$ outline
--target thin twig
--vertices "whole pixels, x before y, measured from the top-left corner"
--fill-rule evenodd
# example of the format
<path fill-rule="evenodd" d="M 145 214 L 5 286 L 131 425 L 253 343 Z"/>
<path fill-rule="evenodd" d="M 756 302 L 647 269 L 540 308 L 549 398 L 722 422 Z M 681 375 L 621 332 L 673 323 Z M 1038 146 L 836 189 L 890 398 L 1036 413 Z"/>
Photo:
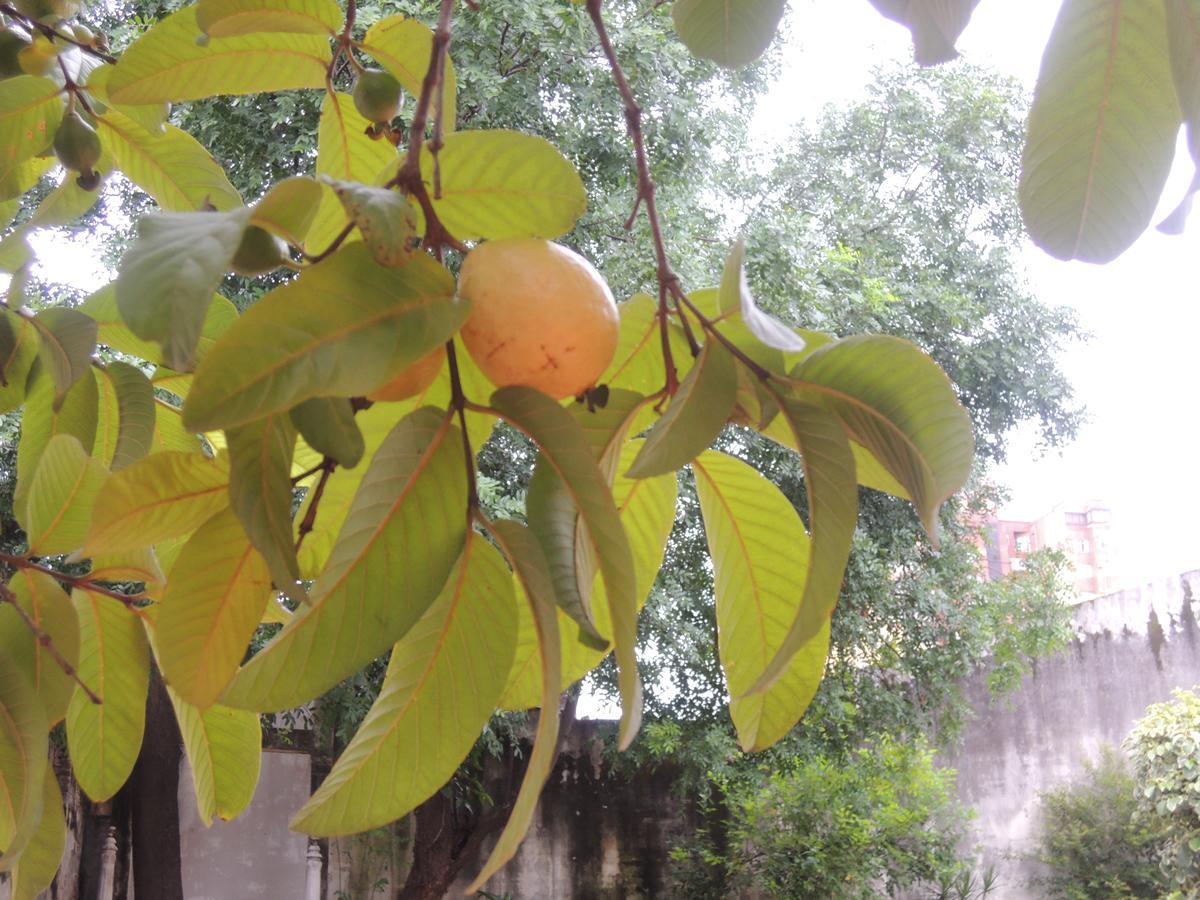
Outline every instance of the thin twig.
<path fill-rule="evenodd" d="M 0 4 L 0 11 L 17 21 L 31 33 L 35 30 L 39 32 L 50 40 L 63 42 L 77 47 L 83 51 L 110 64 L 116 64 L 117 58 L 63 33 L 58 31 L 52 26 L 26 16 L 10 4 Z"/>
<path fill-rule="evenodd" d="M 307 511 L 299 527 L 295 548 L 298 554 L 305 536 L 313 530 L 319 504 L 330 476 L 336 468 L 336 461 L 329 457 L 324 457 L 319 468 L 321 475 L 313 490 L 313 495 Z"/>
<path fill-rule="evenodd" d="M 26 569 L 40 572 L 74 589 L 84 590 L 117 600 L 132 609 L 136 609 L 136 602 L 147 599 L 146 594 L 125 594 L 99 586 L 87 576 L 72 576 L 38 564 L 23 556 L 16 556 L 0 552 L 0 562 L 15 569 Z"/>
<path fill-rule="evenodd" d="M 602 0 L 587 0 L 586 6 L 623 102 L 627 129 L 634 146 L 638 180 L 638 192 L 634 208 L 635 214 L 640 204 L 644 206 L 653 237 L 659 285 L 659 305 L 658 314 L 668 396 L 673 396 L 678 387 L 678 376 L 670 348 L 669 333 L 669 308 L 666 297 L 682 295 L 677 276 L 671 267 L 667 255 L 655 198 L 655 185 L 651 174 L 641 126 L 641 110 L 618 59 L 602 17 Z M 631 214 L 629 226 L 634 218 Z"/>
<path fill-rule="evenodd" d="M 451 405 L 457 412 L 461 428 L 464 445 L 465 467 L 468 486 L 468 500 L 467 513 L 469 522 L 479 506 L 474 456 L 469 437 L 465 416 L 465 410 L 468 404 L 462 388 L 454 339 L 446 342 L 446 349 L 451 381 Z"/>
<path fill-rule="evenodd" d="M 315 255 L 310 255 L 301 251 L 301 256 L 309 263 L 315 265 L 334 253 L 340 247 L 353 231 L 355 227 L 355 222 L 349 222 L 324 250 Z"/>
<path fill-rule="evenodd" d="M 104 701 L 82 680 L 74 666 L 65 659 L 54 644 L 52 637 L 46 632 L 42 630 L 20 603 L 8 585 L 0 583 L 0 600 L 8 603 L 12 606 L 36 640 L 47 652 L 66 675 L 74 680 L 93 703 L 99 705 Z"/>
<path fill-rule="evenodd" d="M 732 341 L 718 330 L 715 322 L 703 314 L 691 301 L 687 296 L 683 295 L 681 300 L 696 317 L 704 330 L 725 346 L 734 357 L 745 365 L 761 381 L 766 382 L 774 377 L 770 371 L 752 359 Z"/>

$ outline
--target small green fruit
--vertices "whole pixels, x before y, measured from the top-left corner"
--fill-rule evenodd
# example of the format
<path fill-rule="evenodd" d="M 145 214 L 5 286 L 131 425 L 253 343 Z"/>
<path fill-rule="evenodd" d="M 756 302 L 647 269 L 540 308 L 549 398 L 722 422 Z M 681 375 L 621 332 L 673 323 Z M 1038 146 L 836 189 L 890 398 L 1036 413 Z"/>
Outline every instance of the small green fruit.
<path fill-rule="evenodd" d="M 65 168 L 87 175 L 94 174 L 93 169 L 100 159 L 102 152 L 101 141 L 95 129 L 85 121 L 76 111 L 72 110 L 63 119 L 55 135 L 53 146 L 56 157 Z"/>
<path fill-rule="evenodd" d="M 279 267 L 288 256 L 286 243 L 261 227 L 251 225 L 246 228 L 232 261 L 232 271 L 244 276 L 255 276 L 265 274 Z"/>
<path fill-rule="evenodd" d="M 81 44 L 89 47 L 94 46 L 95 36 L 92 30 L 84 24 L 77 23 L 72 28 L 74 38 Z"/>
<path fill-rule="evenodd" d="M 37 76 L 45 76 L 56 68 L 59 49 L 47 39 L 38 35 L 30 44 L 20 49 L 17 55 L 19 68 L 26 74 Z"/>
<path fill-rule="evenodd" d="M 388 123 L 399 113 L 402 104 L 401 87 L 397 79 L 388 72 L 378 69 L 365 69 L 359 75 L 353 91 L 353 102 L 360 114 L 373 123 Z"/>
<path fill-rule="evenodd" d="M 0 30 L 0 78 L 7 78 L 25 74 L 21 67 L 19 57 L 20 52 L 31 45 L 29 39 L 25 36 L 9 29 Z"/>

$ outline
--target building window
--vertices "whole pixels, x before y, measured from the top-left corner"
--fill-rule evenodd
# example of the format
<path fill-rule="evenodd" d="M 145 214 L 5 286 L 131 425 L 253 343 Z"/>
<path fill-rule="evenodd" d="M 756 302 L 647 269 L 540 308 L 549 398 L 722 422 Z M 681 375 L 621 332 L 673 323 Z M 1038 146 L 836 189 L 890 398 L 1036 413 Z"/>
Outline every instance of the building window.
<path fill-rule="evenodd" d="M 1083 554 L 1087 554 L 1090 550 L 1090 542 L 1085 539 L 1079 541 L 1079 552 Z"/>
<path fill-rule="evenodd" d="M 1065 515 L 1065 520 L 1067 525 L 1083 526 L 1087 524 L 1087 517 L 1085 513 L 1071 512 L 1067 512 Z"/>
<path fill-rule="evenodd" d="M 1029 533 L 1017 533 L 1015 536 L 1015 546 L 1018 553 L 1026 554 L 1030 553 L 1032 548 L 1031 543 L 1031 537 Z"/>

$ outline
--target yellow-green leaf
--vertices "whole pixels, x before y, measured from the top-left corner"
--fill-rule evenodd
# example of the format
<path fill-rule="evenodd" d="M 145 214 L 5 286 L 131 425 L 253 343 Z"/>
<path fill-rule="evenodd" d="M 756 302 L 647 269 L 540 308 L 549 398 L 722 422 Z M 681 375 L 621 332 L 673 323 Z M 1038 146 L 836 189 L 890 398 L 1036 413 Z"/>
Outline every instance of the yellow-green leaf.
<path fill-rule="evenodd" d="M 467 892 L 474 894 L 490 876 L 512 858 L 527 831 L 543 788 L 552 770 L 556 756 L 560 720 L 558 706 L 561 669 L 558 625 L 553 586 L 548 566 L 537 542 L 524 527 L 515 522 L 498 521 L 489 524 L 488 529 L 512 564 L 515 577 L 522 588 L 520 599 L 527 602 L 537 635 L 537 656 L 540 661 L 541 696 L 538 723 L 533 750 L 516 800 L 505 827 L 487 860 Z"/>
<path fill-rule="evenodd" d="M 190 704 L 168 686 L 167 690 L 175 711 L 191 771 L 199 815 L 207 827 L 215 819 L 232 820 L 248 806 L 254 794 L 260 770 L 262 733 L 258 715 L 252 712 L 215 705 L 202 710 Z"/>
<path fill-rule="evenodd" d="M 350 182 L 326 179 L 340 201 L 347 216 L 355 225 L 375 260 L 382 266 L 393 267 L 403 265 L 409 261 L 416 249 L 414 238 L 417 233 L 418 214 L 405 196 L 393 190 Z"/>
<path fill-rule="evenodd" d="M 353 469 L 362 458 L 365 447 L 363 436 L 355 420 L 355 411 L 346 397 L 317 397 L 306 401 L 291 410 L 290 418 L 308 445 L 320 454 L 332 458 L 341 466 Z"/>
<path fill-rule="evenodd" d="M 30 552 L 40 556 L 63 554 L 78 549 L 87 537 L 93 506 L 107 476 L 107 470 L 84 451 L 77 438 L 67 434 L 58 434 L 51 438 L 40 458 L 28 494 L 25 520 Z"/>
<path fill-rule="evenodd" d="M 146 637 L 139 617 L 115 599 L 79 589 L 72 596 L 79 617 L 81 638 L 78 672 L 80 677 L 103 701 L 96 705 L 79 689 L 73 695 L 67 713 L 67 741 L 73 772 L 84 792 L 96 803 L 110 799 L 127 780 L 140 750 L 144 729 L 149 673 L 149 653 Z"/>
<path fill-rule="evenodd" d="M 229 459 L 224 453 L 211 460 L 202 454 L 179 452 L 157 452 L 108 477 L 98 496 L 86 547 L 89 554 L 110 553 L 145 548 L 164 540 L 189 534 L 228 504 Z"/>
<path fill-rule="evenodd" d="M 676 0 L 672 7 L 672 16 L 679 37 L 693 54 L 729 68 L 736 68 L 751 63 L 763 54 L 773 39 L 785 6 L 784 0 Z"/>
<path fill-rule="evenodd" d="M 197 41 L 203 34 L 197 22 L 197 6 L 187 6 L 157 23 L 125 51 L 107 85 L 113 103 L 134 104 L 200 99 L 220 94 L 234 95 L 323 86 L 331 54 L 329 41 L 322 36 L 302 34 L 254 34 L 215 39 L 202 46 Z"/>
<path fill-rule="evenodd" d="M 324 35 L 333 36 L 342 29 L 343 12 L 333 0 L 200 0 L 196 7 L 197 26 L 211 38 L 226 37 L 264 32 Z"/>
<path fill-rule="evenodd" d="M 980 0 L 871 0 L 872 4 L 885 16 L 908 27 L 912 34 L 915 61 L 922 66 L 931 66 L 952 60 L 958 56 L 955 43 L 969 22 L 971 15 Z"/>
<path fill-rule="evenodd" d="M 1054 257 L 1104 263 L 1115 258 L 1136 240 L 1149 223 L 1169 172 L 1181 119 L 1170 68 L 1166 19 L 1163 3 L 1102 0 L 1064 0 L 1044 54 L 1028 122 L 1019 193 L 1022 213 L 1032 240 Z"/>
<path fill-rule="evenodd" d="M 431 59 L 433 34 L 429 28 L 419 21 L 398 15 L 384 17 L 369 28 L 360 47 L 393 74 L 405 89 L 416 98 L 420 96 L 422 83 Z M 443 78 L 444 87 L 441 95 L 435 95 L 430 117 L 436 117 L 444 99 L 445 105 L 442 116 L 443 130 L 448 134 L 454 131 L 456 120 L 456 76 L 452 60 L 447 58 Z"/>
<path fill-rule="evenodd" d="M 516 634 L 515 605 L 511 576 L 497 549 L 473 532 L 439 596 L 409 632 L 395 645 L 380 694 L 356 734 L 320 788 L 291 821 L 290 828 L 315 836 L 359 832 L 396 820 L 428 798 L 448 780 L 475 743 L 495 706 L 510 667 Z"/>
<path fill-rule="evenodd" d="M 241 669 L 221 699 L 227 705 L 264 711 L 286 709 L 308 701 L 365 664 L 407 633 L 437 596 L 462 549 L 466 531 L 466 482 L 461 435 L 443 411 L 424 408 L 402 420 L 374 454 L 328 563 L 311 591 L 311 604 L 300 609 L 284 629 Z"/>
<path fill-rule="evenodd" d="M 51 885 L 61 863 L 66 841 L 66 824 L 61 790 L 52 766 L 47 766 L 43 778 L 42 812 L 35 831 L 12 870 L 10 892 L 10 900 L 35 900 Z"/>
<path fill-rule="evenodd" d="M 170 111 L 170 103 L 160 102 L 137 105 L 114 104 L 108 92 L 108 86 L 112 75 L 117 69 L 112 65 L 101 65 L 92 69 L 87 76 L 85 86 L 87 93 L 106 106 L 116 106 L 121 113 L 152 134 L 161 134 L 165 129 L 165 122 Z"/>
<path fill-rule="evenodd" d="M 162 132 L 150 132 L 118 110 L 111 107 L 97 122 L 101 137 L 121 172 L 168 211 L 190 211 L 204 209 L 208 203 L 219 210 L 228 210 L 241 206 L 241 198 L 221 167 L 206 149 L 188 133 L 168 124 Z"/>
<path fill-rule="evenodd" d="M 43 150 L 50 144 L 63 114 L 64 105 L 60 87 L 51 79 L 27 75 L 19 75 L 0 82 L 0 149 L 0 176 L 15 174 L 18 166 Z"/>
<path fill-rule="evenodd" d="M 213 705 L 227 686 L 244 657 L 249 642 L 273 593 L 270 574 L 262 556 L 253 548 L 233 510 L 226 508 L 207 521 L 189 538 L 172 569 L 157 620 L 157 645 L 159 662 L 168 685 L 187 702 L 203 710 Z"/>
<path fill-rule="evenodd" d="M 62 719 L 76 683 L 61 667 L 44 646 L 36 640 L 21 617 L 6 604 L 0 604 L 0 655 L 9 656 L 24 673 L 35 690 L 42 705 L 48 725 L 52 727 Z M 71 666 L 76 665 L 79 651 L 79 626 L 75 610 L 66 592 L 49 576 L 33 570 L 17 570 L 8 585 L 17 602 L 41 631 L 49 635 L 56 650 Z"/>
<path fill-rule="evenodd" d="M 399 270 L 377 266 L 364 246 L 356 243 L 346 246 L 293 281 L 262 298 L 226 332 L 201 363 L 184 407 L 184 423 L 199 432 L 231 427 L 284 411 L 314 396 L 360 396 L 373 392 L 456 332 L 467 315 L 469 304 L 454 297 L 454 281 L 445 269 L 424 253 Z"/>
<path fill-rule="evenodd" d="M 110 363 L 105 367 L 104 375 L 113 387 L 117 401 L 119 429 L 111 464 L 112 471 L 117 471 L 145 456 L 152 448 L 156 417 L 155 399 L 150 381 L 139 369 L 120 361 Z"/>
<path fill-rule="evenodd" d="M 435 181 L 434 157 L 426 144 L 420 167 L 439 219 L 451 234 L 462 240 L 532 237 L 554 239 L 570 231 L 586 208 L 586 193 L 576 167 L 544 138 L 508 130 L 465 131 L 446 136 L 437 158 L 439 181 Z"/>
<path fill-rule="evenodd" d="M 7 309 L 0 309 L 0 414 L 17 408 L 25 399 L 27 383 L 32 367 L 39 351 L 39 342 L 36 329 L 28 319 Z"/>
<path fill-rule="evenodd" d="M 786 352 L 799 353 L 805 349 L 806 343 L 803 337 L 791 328 L 759 309 L 750 290 L 744 266 L 745 252 L 744 240 L 740 237 L 735 243 L 726 260 L 719 292 L 719 307 L 723 313 L 737 313 L 750 332 L 764 345 Z"/>
<path fill-rule="evenodd" d="M 301 246 L 313 222 L 322 197 L 321 184 L 305 176 L 296 176 L 276 183 L 263 198 L 254 205 L 249 222 L 270 231 L 294 246 Z"/>
<path fill-rule="evenodd" d="M 47 767 L 47 721 L 39 698 L 33 686 L 14 658 L 0 653 L 0 872 L 9 869 L 33 839 L 41 812 L 43 797 L 43 780 Z"/>
<path fill-rule="evenodd" d="M 800 604 L 805 586 L 804 575 L 811 556 L 810 539 L 795 509 L 781 492 L 748 464 L 719 452 L 707 451 L 692 463 L 714 575 L 719 654 L 731 694 L 735 697 L 745 693 L 781 645 Z M 821 633 L 802 647 L 785 674 L 769 691 L 732 700 L 730 710 L 743 750 L 758 751 L 776 742 L 795 725 L 812 699 L 824 669 L 828 645 L 828 620 Z"/>
<path fill-rule="evenodd" d="M 56 405 L 70 388 L 87 373 L 95 347 L 97 334 L 97 324 L 87 315 L 77 310 L 63 307 L 51 307 L 40 312 L 31 320 L 39 335 L 39 359 L 56 384 Z"/>

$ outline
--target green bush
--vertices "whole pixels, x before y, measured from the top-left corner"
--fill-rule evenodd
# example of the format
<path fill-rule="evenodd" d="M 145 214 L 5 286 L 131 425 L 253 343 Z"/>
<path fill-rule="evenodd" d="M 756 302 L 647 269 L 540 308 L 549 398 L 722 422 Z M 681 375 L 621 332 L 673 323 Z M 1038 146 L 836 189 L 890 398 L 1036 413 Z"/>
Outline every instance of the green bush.
<path fill-rule="evenodd" d="M 1159 863 L 1172 888 L 1187 897 L 1200 896 L 1200 697 L 1193 691 L 1176 689 L 1173 701 L 1149 706 L 1143 718 L 1136 723 L 1126 742 L 1136 775 L 1139 812 L 1145 822 L 1161 822 L 1162 836 L 1158 849 Z"/>
<path fill-rule="evenodd" d="M 1109 746 L 1079 781 L 1041 794 L 1043 814 L 1039 859 L 1050 868 L 1050 875 L 1040 881 L 1048 896 L 1070 900 L 1089 900 L 1093 898 L 1148 898 L 1161 896 L 1168 883 L 1157 865 L 1157 843 L 1163 833 L 1160 822 L 1138 815 L 1137 784 L 1125 758 Z"/>
<path fill-rule="evenodd" d="M 965 868 L 956 850 L 967 821 L 954 796 L 954 771 L 935 767 L 931 752 L 922 744 L 907 746 L 885 738 L 840 760 L 817 756 L 724 787 L 725 828 L 703 831 L 673 853 L 678 896 L 713 897 L 747 889 L 780 898 L 825 898 L 843 900 L 880 897 L 923 886 L 935 896 L 956 896 Z M 970 896 L 982 896 L 977 888 L 970 888 Z"/>

